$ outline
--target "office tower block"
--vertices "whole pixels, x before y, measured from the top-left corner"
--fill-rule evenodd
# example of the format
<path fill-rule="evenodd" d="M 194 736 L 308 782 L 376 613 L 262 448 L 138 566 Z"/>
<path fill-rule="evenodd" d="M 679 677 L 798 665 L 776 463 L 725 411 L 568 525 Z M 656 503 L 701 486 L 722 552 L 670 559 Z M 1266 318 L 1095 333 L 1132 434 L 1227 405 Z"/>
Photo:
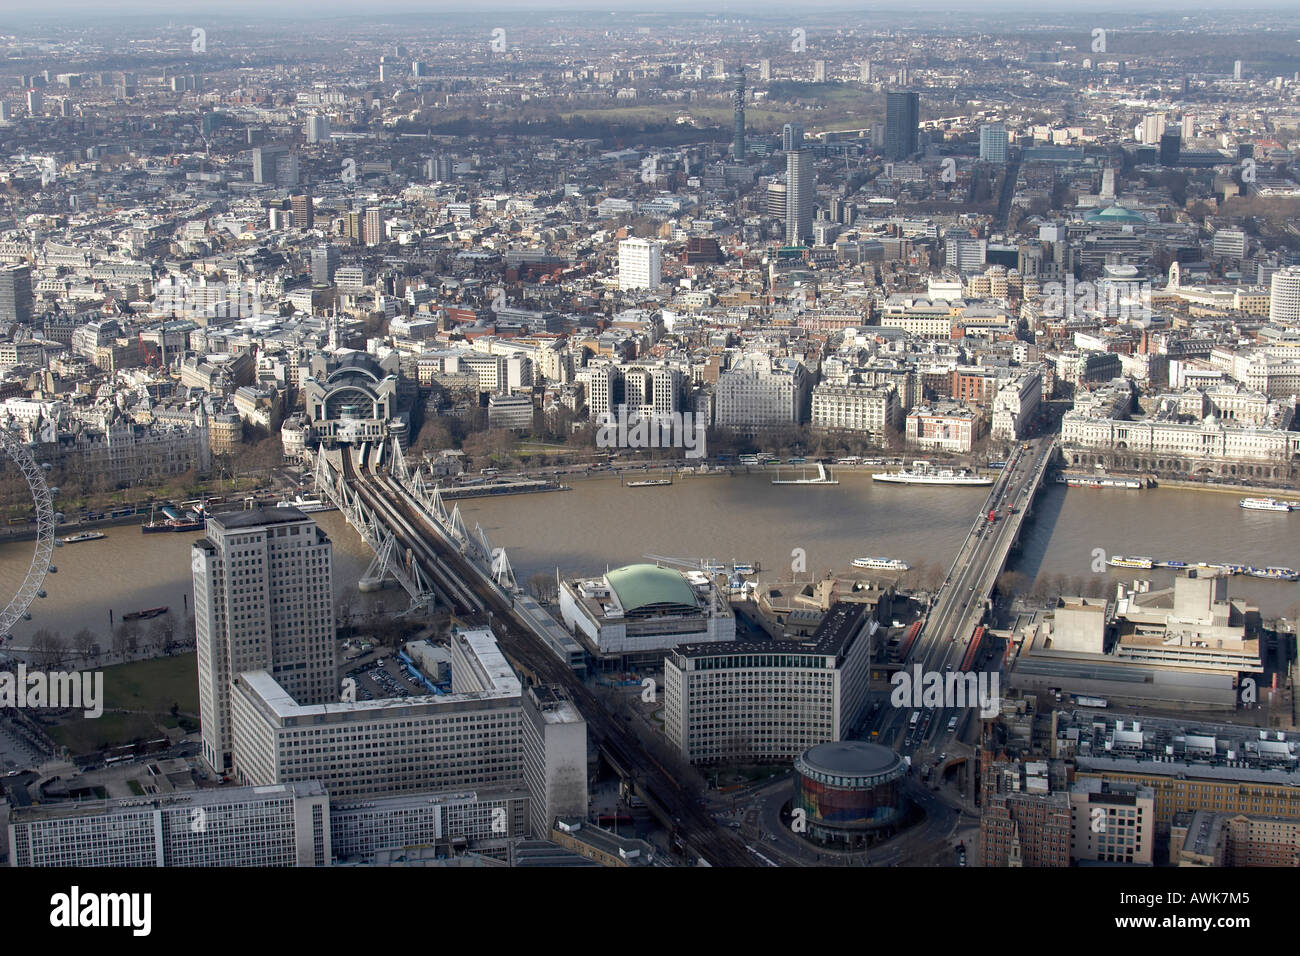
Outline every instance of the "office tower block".
<path fill-rule="evenodd" d="M 760 80 L 764 82 L 770 82 L 771 78 L 771 59 L 762 59 L 760 62 Z"/>
<path fill-rule="evenodd" d="M 536 838 L 548 838 L 555 819 L 560 816 L 586 818 L 588 807 L 587 754 L 587 723 L 564 689 L 553 684 L 529 687 L 522 697 L 522 732 L 524 781 L 528 790 L 532 833 Z"/>
<path fill-rule="evenodd" d="M 1300 322 L 1300 266 L 1292 266 L 1275 271 L 1271 277 L 1271 289 L 1269 317 L 1270 321 L 1290 324 Z"/>
<path fill-rule="evenodd" d="M 263 508 L 209 515 L 206 535 L 191 547 L 203 758 L 214 771 L 223 772 L 232 765 L 232 685 L 243 672 L 267 671 L 297 705 L 314 705 L 337 701 L 332 573 L 332 542 L 316 523 L 296 508 Z"/>
<path fill-rule="evenodd" d="M 1008 134 L 1005 128 L 999 124 L 988 124 L 980 126 L 980 159 L 986 162 L 1002 164 L 1008 162 Z"/>
<path fill-rule="evenodd" d="M 786 123 L 783 128 L 782 141 L 782 150 L 785 152 L 790 152 L 801 149 L 803 140 L 804 130 L 804 125 L 797 123 Z"/>
<path fill-rule="evenodd" d="M 354 244 L 362 242 L 363 218 L 362 214 L 354 211 L 349 211 L 342 216 L 342 234 Z"/>
<path fill-rule="evenodd" d="M 43 95 L 39 90 L 33 89 L 27 90 L 27 106 L 29 114 L 34 117 L 43 115 L 44 105 Z"/>
<path fill-rule="evenodd" d="M 919 106 L 919 93 L 907 91 L 895 91 L 887 94 L 886 105 L 885 159 L 893 160 L 903 159 L 917 152 L 918 148 Z"/>
<path fill-rule="evenodd" d="M 252 152 L 253 168 L 253 181 L 257 183 L 272 184 L 276 183 L 279 166 L 279 162 L 288 155 L 288 147 L 284 146 L 255 147 Z"/>
<path fill-rule="evenodd" d="M 314 211 L 311 192 L 291 196 L 291 204 L 294 220 L 294 227 L 302 229 L 310 229 L 314 227 Z"/>
<path fill-rule="evenodd" d="M 1172 167 L 1178 165 L 1181 151 L 1181 137 L 1179 129 L 1172 129 L 1162 134 L 1159 141 L 1159 162 L 1161 166 Z"/>
<path fill-rule="evenodd" d="M 800 149 L 787 153 L 787 180 L 786 241 L 788 245 L 798 245 L 811 238 L 815 189 L 815 176 L 812 151 Z"/>
<path fill-rule="evenodd" d="M 1234 80 L 1239 81 L 1242 79 L 1242 60 L 1234 60 L 1234 70 L 1233 72 Z"/>
<path fill-rule="evenodd" d="M 818 83 L 822 83 L 826 82 L 826 61 L 823 59 L 814 60 L 813 82 Z"/>
<path fill-rule="evenodd" d="M 860 82 L 865 83 L 870 83 L 872 78 L 871 61 L 869 60 L 863 60 L 860 65 Z"/>
<path fill-rule="evenodd" d="M 26 264 L 0 265 L 0 321 L 26 323 L 31 322 L 33 315 L 33 298 L 30 267 Z"/>
<path fill-rule="evenodd" d="M 767 187 L 764 210 L 767 215 L 777 218 L 784 222 L 787 211 L 787 185 L 782 182 L 770 182 Z"/>
<path fill-rule="evenodd" d="M 378 245 L 385 240 L 384 230 L 385 220 L 379 207 L 368 207 L 365 212 L 363 241 L 365 245 L 370 246 Z"/>
<path fill-rule="evenodd" d="M 8 102 L 0 100 L 0 124 L 9 124 L 12 120 L 12 108 Z"/>
<path fill-rule="evenodd" d="M 621 241 L 619 245 L 619 285 L 621 290 L 642 289 L 655 290 L 661 285 L 662 248 L 659 242 L 642 239 L 632 238 Z"/>
<path fill-rule="evenodd" d="M 319 115 L 312 115 L 307 118 L 304 131 L 306 140 L 309 144 L 328 142 L 330 135 L 330 125 L 327 117 Z"/>
<path fill-rule="evenodd" d="M 340 253 L 336 247 L 327 244 L 323 244 L 313 249 L 311 255 L 311 270 L 313 284 L 327 285 L 332 282 L 340 260 Z"/>
<path fill-rule="evenodd" d="M 275 167 L 275 184 L 280 187 L 296 187 L 299 183 L 299 166 L 297 152 L 288 152 L 276 158 Z"/>

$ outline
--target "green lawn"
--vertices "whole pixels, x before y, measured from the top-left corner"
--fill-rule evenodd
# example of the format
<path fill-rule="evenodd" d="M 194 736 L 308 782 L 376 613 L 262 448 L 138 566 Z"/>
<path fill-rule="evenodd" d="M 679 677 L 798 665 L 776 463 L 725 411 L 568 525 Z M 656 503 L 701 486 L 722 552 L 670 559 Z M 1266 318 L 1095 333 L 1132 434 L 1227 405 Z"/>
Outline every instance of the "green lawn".
<path fill-rule="evenodd" d="M 197 714 L 199 708 L 196 655 L 191 653 L 104 667 L 105 709 L 142 710 L 168 714 L 173 703 L 178 704 L 181 713 Z"/>
<path fill-rule="evenodd" d="M 181 714 L 197 715 L 198 709 L 196 658 L 194 652 L 176 656 L 104 667 L 104 713 L 98 718 L 88 719 L 80 715 L 71 716 L 49 730 L 50 737 L 77 755 L 130 743 L 136 739 L 160 737 L 163 728 L 177 727 L 178 720 L 170 714 L 173 704 L 178 705 Z M 181 726 L 193 725 L 193 720 L 180 721 Z"/>

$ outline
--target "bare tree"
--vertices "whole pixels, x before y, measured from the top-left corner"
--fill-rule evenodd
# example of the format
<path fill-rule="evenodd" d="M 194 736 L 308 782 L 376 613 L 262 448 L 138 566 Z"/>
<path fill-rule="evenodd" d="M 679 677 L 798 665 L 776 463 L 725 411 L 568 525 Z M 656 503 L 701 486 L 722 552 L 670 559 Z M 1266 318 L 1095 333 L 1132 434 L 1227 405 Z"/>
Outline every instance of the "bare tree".
<path fill-rule="evenodd" d="M 556 597 L 557 587 L 554 577 L 543 572 L 539 572 L 528 579 L 528 588 L 541 603 L 549 603 Z"/>
<path fill-rule="evenodd" d="M 98 654 L 97 635 L 87 628 L 82 628 L 73 635 L 72 642 L 83 663 L 88 663 L 92 657 Z"/>
<path fill-rule="evenodd" d="M 1027 576 L 1020 572 L 1009 570 L 999 575 L 996 582 L 996 590 L 1006 598 L 1012 598 L 1024 592 L 1028 582 Z"/>
<path fill-rule="evenodd" d="M 174 623 L 167 617 L 160 617 L 151 624 L 144 638 L 145 647 L 157 654 L 165 650 L 174 632 Z"/>
<path fill-rule="evenodd" d="M 64 657 L 66 648 L 63 639 L 55 632 L 43 628 L 38 630 L 33 634 L 31 642 L 31 653 L 33 662 L 42 667 L 51 667 L 61 663 Z"/>
<path fill-rule="evenodd" d="M 114 631 L 112 641 L 113 651 L 125 659 L 136 652 L 140 639 L 140 627 L 133 621 L 120 623 Z"/>
<path fill-rule="evenodd" d="M 935 591 L 942 585 L 945 577 L 945 572 L 941 564 L 935 563 L 928 565 L 925 575 L 925 585 L 928 590 Z"/>

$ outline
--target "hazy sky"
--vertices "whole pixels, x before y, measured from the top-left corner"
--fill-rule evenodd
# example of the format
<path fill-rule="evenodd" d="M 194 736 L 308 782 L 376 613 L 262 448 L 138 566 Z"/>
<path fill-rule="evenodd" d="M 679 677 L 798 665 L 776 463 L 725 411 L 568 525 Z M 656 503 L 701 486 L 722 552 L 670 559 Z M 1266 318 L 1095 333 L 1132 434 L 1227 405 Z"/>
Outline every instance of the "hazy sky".
<path fill-rule="evenodd" d="M 439 12 L 466 13 L 501 9 L 558 10 L 587 10 L 629 12 L 656 12 L 670 10 L 722 13 L 749 11 L 766 16 L 793 11 L 789 0 L 713 0 L 705 5 L 696 0 L 656 0 L 651 5 L 642 0 L 485 0 L 467 6 L 464 0 L 283 0 L 196 0 L 180 3 L 157 0 L 112 0 L 108 3 L 91 3 L 86 0 L 45 0 L 41 2 L 0 0 L 0 24 L 77 13 L 105 20 L 116 16 L 157 15 L 188 19 L 197 14 L 284 17 L 320 16 L 343 17 L 353 15 L 370 19 L 388 13 Z M 1027 9 L 1085 17 L 1098 11 L 1122 11 L 1132 14 L 1233 10 L 1245 20 L 1253 10 L 1266 11 L 1296 9 L 1296 0 L 1249 0 L 1246 4 L 1177 0 L 1087 0 L 1086 5 L 1074 0 L 942 0 L 920 4 L 929 16 L 947 10 L 964 12 Z M 800 0 L 798 10 L 843 10 L 850 13 L 885 12 L 904 15 L 907 7 L 884 0 Z"/>

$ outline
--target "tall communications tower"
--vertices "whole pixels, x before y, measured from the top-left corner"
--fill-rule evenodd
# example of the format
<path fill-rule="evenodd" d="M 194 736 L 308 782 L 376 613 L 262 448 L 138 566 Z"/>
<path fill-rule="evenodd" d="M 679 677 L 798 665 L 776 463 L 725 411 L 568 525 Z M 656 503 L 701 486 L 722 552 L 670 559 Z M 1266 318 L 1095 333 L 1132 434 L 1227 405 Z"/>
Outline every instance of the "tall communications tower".
<path fill-rule="evenodd" d="M 745 97 L 745 75 L 743 63 L 738 63 L 737 68 L 737 77 L 733 95 L 734 107 L 734 127 L 733 158 L 739 162 L 744 161 L 745 151 L 745 115 L 744 111 Z"/>

